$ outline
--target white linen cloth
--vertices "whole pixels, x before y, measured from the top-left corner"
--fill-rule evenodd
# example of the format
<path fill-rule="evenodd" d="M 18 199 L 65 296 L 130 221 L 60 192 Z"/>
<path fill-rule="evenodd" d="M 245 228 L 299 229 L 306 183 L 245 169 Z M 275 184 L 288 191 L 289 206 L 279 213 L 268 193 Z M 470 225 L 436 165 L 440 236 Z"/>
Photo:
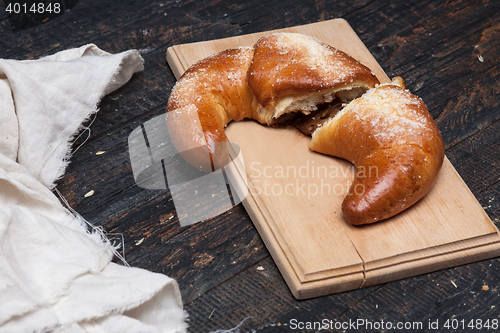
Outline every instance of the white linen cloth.
<path fill-rule="evenodd" d="M 177 282 L 164 275 L 112 263 L 113 247 L 97 232 L 89 233 L 84 228 L 84 221 L 67 210 L 52 191 L 55 182 L 64 172 L 72 139 L 86 119 L 95 112 L 101 98 L 126 83 L 134 73 L 143 69 L 143 60 L 137 52 L 132 50 L 112 55 L 101 50 L 92 43 L 78 48 L 67 50 L 36 60 L 0 60 L 0 333 L 35 332 L 186 332 L 185 317 Z"/>

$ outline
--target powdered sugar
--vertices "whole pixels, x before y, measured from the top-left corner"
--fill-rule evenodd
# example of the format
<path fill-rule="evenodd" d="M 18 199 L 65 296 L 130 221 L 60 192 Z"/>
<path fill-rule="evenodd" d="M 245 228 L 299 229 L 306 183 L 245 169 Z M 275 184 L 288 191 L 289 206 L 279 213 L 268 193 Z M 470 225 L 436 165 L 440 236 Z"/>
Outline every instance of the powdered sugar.
<path fill-rule="evenodd" d="M 241 47 L 235 49 L 229 50 L 209 56 L 201 60 L 192 66 L 185 72 L 174 86 L 169 99 L 169 108 L 180 107 L 191 104 L 197 105 L 201 103 L 208 102 L 213 98 L 210 92 L 222 89 L 222 81 L 232 81 L 237 80 L 242 76 L 242 72 L 245 73 L 250 63 L 253 52 L 253 48 L 249 47 Z"/>
<path fill-rule="evenodd" d="M 298 70 L 306 67 L 308 71 L 313 72 L 323 80 L 320 84 L 325 87 L 331 87 L 341 82 L 349 82 L 357 71 L 364 70 L 364 67 L 351 58 L 340 51 L 315 38 L 300 34 L 290 33 L 276 33 L 262 39 L 258 47 L 271 49 L 272 52 L 282 56 L 287 61 L 276 61 L 274 70 L 280 72 L 287 70 L 287 74 L 292 75 L 298 74 Z"/>
<path fill-rule="evenodd" d="M 373 129 L 371 132 L 373 137 L 381 144 L 395 141 L 408 143 L 410 141 L 420 142 L 423 136 L 430 136 L 432 132 L 432 119 L 426 111 L 426 107 L 420 99 L 406 91 L 394 86 L 388 84 L 368 91 L 364 97 L 350 104 L 345 111 L 351 116 L 355 118 L 358 122 Z"/>

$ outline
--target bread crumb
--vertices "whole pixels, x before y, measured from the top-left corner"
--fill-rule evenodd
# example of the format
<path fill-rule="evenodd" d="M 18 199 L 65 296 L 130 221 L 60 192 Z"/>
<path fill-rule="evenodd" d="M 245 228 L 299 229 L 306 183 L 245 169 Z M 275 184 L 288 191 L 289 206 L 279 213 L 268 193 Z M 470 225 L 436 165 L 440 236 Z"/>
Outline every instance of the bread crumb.
<path fill-rule="evenodd" d="M 489 287 L 487 285 L 483 285 L 482 288 L 483 291 L 485 291 L 489 290 Z"/>
<path fill-rule="evenodd" d="M 92 190 L 88 192 L 83 196 L 86 198 L 92 196 L 94 194 L 94 190 Z"/>
<path fill-rule="evenodd" d="M 95 155 L 100 156 L 98 155 L 102 155 L 107 151 L 98 151 L 98 153 L 97 151 Z"/>

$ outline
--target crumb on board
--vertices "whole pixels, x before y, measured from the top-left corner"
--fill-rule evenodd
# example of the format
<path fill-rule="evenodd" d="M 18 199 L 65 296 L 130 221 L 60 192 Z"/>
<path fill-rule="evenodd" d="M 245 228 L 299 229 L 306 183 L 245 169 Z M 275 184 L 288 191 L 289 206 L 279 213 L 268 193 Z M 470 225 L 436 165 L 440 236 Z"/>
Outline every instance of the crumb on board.
<path fill-rule="evenodd" d="M 171 221 L 175 216 L 175 214 L 171 212 L 169 213 L 163 214 L 159 216 L 159 220 L 160 224 L 164 224 L 168 221 Z"/>
<path fill-rule="evenodd" d="M 483 291 L 485 291 L 489 290 L 489 286 L 485 285 L 483 285 L 482 288 Z"/>
<path fill-rule="evenodd" d="M 92 190 L 88 192 L 83 196 L 86 198 L 90 197 L 91 196 L 95 193 L 94 190 Z"/>

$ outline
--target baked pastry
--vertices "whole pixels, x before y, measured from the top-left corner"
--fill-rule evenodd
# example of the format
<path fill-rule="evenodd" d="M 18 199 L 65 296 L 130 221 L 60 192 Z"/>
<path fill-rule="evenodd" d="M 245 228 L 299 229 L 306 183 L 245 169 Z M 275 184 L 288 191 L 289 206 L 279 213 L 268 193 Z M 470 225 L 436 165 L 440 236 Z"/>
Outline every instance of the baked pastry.
<path fill-rule="evenodd" d="M 363 65 L 345 53 L 332 47 L 325 43 L 311 37 L 298 34 L 279 33 L 262 38 L 254 46 L 254 54 L 247 75 L 248 83 L 258 103 L 257 110 L 257 120 L 268 125 L 286 122 L 297 112 L 306 115 L 317 110 L 318 105 L 332 102 L 336 99 L 346 102 L 360 96 L 370 88 L 374 87 L 379 81 L 369 68 Z"/>
<path fill-rule="evenodd" d="M 225 143 L 228 141 L 224 131 L 225 126 L 232 120 L 237 121 L 246 118 L 256 118 L 256 103 L 255 98 L 247 82 L 247 71 L 253 56 L 253 49 L 248 47 L 227 50 L 201 60 L 189 68 L 178 81 L 172 90 L 167 104 L 167 128 L 175 146 L 185 160 L 201 170 L 209 172 L 218 169 L 227 165 L 228 157 Z"/>
<path fill-rule="evenodd" d="M 226 50 L 203 59 L 189 68 L 180 78 L 172 90 L 167 107 L 167 113 L 176 112 L 167 122 L 169 132 L 173 137 L 182 139 L 173 141 L 176 147 L 187 161 L 200 169 L 209 171 L 221 168 L 227 164 L 227 151 L 224 144 L 227 140 L 223 128 L 231 121 L 236 121 L 246 118 L 256 120 L 263 124 L 274 126 L 290 121 L 298 113 L 309 116 L 321 104 L 339 100 L 346 102 L 359 96 L 380 82 L 370 69 L 344 53 L 314 38 L 300 34 L 288 33 L 277 33 L 262 38 L 252 47 L 244 47 Z M 191 149 L 197 146 L 205 149 Z"/>
<path fill-rule="evenodd" d="M 405 89 L 404 81 L 398 77 L 389 84 L 384 84 L 368 91 L 361 97 L 351 102 L 320 128 L 313 133 L 310 148 L 315 151 L 345 159 L 353 163 L 357 169 L 356 176 L 342 205 L 342 210 L 345 217 L 351 224 L 363 224 L 372 223 L 393 216 L 414 204 L 428 192 L 433 184 L 442 165 L 444 157 L 444 144 L 440 132 L 422 100 Z"/>
<path fill-rule="evenodd" d="M 344 53 L 314 38 L 299 34 L 278 33 L 261 38 L 254 46 L 227 50 L 201 60 L 186 71 L 173 88 L 167 106 L 167 125 L 174 144 L 183 157 L 192 165 L 208 172 L 224 167 L 229 160 L 224 128 L 229 122 L 249 118 L 269 126 L 292 125 L 307 135 L 312 135 L 310 148 L 315 151 L 349 160 L 360 170 L 368 168 L 377 172 L 358 173 L 342 206 L 345 218 L 352 224 L 365 224 L 388 218 L 411 206 L 429 191 L 441 166 L 444 156 L 444 145 L 440 134 L 424 103 L 405 89 L 402 79 L 398 78 L 390 84 L 381 85 L 370 69 Z"/>

